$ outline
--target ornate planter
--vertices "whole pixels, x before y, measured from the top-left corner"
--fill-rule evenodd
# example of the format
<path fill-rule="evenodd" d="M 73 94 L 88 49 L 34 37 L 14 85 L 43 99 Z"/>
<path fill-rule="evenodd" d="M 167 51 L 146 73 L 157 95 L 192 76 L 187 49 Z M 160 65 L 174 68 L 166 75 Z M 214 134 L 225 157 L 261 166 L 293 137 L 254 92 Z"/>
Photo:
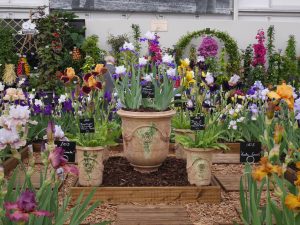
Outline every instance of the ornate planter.
<path fill-rule="evenodd" d="M 188 136 L 192 138 L 193 139 L 195 139 L 195 135 L 194 131 L 193 131 L 189 129 L 174 129 L 175 137 L 175 145 L 174 147 L 176 158 L 181 159 L 186 159 L 186 154 L 184 150 L 184 148 L 181 144 L 176 142 L 176 137 L 179 136 Z"/>
<path fill-rule="evenodd" d="M 82 186 L 100 186 L 102 183 L 104 166 L 103 163 L 105 155 L 106 149 L 105 147 L 85 147 L 78 146 L 76 147 L 79 173 L 79 185 Z"/>
<path fill-rule="evenodd" d="M 124 151 L 124 155 L 134 168 L 136 170 L 145 173 L 153 172 L 158 170 L 158 168 L 166 158 L 168 154 L 169 150 L 169 145 L 171 125 L 171 118 L 176 112 L 173 110 L 161 112 L 134 112 L 122 110 L 119 110 L 118 113 L 122 119 L 122 128 Z"/>
<path fill-rule="evenodd" d="M 188 179 L 190 183 L 190 184 L 194 184 L 197 186 L 210 185 L 211 181 L 212 174 L 212 158 L 213 154 L 215 151 L 215 149 L 209 148 L 185 148 L 187 159 L 187 167 L 186 165 L 188 175 Z"/>

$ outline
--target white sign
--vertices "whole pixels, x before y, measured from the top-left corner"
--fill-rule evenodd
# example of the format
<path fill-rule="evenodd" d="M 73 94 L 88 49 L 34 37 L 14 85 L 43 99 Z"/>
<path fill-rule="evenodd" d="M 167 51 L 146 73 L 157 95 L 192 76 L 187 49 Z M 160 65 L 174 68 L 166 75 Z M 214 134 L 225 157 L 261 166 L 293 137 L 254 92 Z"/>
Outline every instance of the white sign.
<path fill-rule="evenodd" d="M 168 24 L 167 20 L 152 20 L 151 23 L 151 31 L 154 32 L 167 32 L 168 30 Z"/>

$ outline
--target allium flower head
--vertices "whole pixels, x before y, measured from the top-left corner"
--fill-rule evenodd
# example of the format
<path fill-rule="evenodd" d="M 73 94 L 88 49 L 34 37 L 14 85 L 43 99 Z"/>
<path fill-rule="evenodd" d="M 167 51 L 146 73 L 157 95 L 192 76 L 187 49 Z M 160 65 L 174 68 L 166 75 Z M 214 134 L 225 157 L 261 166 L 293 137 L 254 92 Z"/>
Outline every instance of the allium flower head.
<path fill-rule="evenodd" d="M 199 55 L 205 57 L 205 58 L 210 57 L 215 57 L 217 55 L 218 51 L 218 44 L 216 40 L 210 36 L 204 37 L 201 43 L 199 48 L 198 49 Z"/>

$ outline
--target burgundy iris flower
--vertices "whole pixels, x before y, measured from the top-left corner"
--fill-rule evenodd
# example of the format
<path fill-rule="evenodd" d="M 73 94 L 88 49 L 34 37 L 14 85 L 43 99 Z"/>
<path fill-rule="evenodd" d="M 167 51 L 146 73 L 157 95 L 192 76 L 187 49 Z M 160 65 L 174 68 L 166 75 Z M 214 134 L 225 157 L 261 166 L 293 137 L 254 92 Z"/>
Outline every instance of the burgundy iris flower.
<path fill-rule="evenodd" d="M 29 190 L 25 190 L 27 191 L 22 192 L 20 196 L 16 202 L 6 202 L 4 203 L 4 207 L 6 211 L 6 217 L 8 217 L 11 221 L 18 222 L 27 222 L 29 219 L 30 214 L 32 214 L 38 216 L 43 216 L 50 217 L 53 215 L 49 212 L 44 210 L 36 210 L 37 206 L 36 200 L 35 197 L 35 193 Z"/>
<path fill-rule="evenodd" d="M 98 81 L 93 74 L 89 73 L 90 74 L 86 74 L 83 78 L 84 82 L 84 87 L 83 85 L 82 90 L 85 94 L 89 94 L 92 90 L 97 89 L 99 90 L 102 89 L 102 85 L 101 82 Z"/>
<path fill-rule="evenodd" d="M 63 168 L 66 173 L 71 173 L 75 175 L 78 175 L 79 173 L 77 167 L 73 166 L 74 165 L 69 165 L 67 164 L 67 160 L 64 156 L 64 149 L 60 147 L 56 147 L 49 155 L 49 160 L 51 164 L 54 169 Z"/>

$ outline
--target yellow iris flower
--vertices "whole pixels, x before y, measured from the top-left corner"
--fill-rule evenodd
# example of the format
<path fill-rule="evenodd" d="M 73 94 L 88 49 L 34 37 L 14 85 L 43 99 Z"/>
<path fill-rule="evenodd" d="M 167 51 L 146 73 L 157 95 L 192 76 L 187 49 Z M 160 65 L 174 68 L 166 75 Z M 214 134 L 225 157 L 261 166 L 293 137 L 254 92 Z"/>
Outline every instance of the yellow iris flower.
<path fill-rule="evenodd" d="M 286 85 L 286 83 L 282 83 L 282 85 L 278 85 L 277 88 L 276 92 L 272 91 L 268 93 L 268 97 L 271 99 L 279 100 L 280 99 L 284 99 L 286 102 L 290 110 L 294 108 L 294 104 L 293 89 L 290 85 Z"/>

